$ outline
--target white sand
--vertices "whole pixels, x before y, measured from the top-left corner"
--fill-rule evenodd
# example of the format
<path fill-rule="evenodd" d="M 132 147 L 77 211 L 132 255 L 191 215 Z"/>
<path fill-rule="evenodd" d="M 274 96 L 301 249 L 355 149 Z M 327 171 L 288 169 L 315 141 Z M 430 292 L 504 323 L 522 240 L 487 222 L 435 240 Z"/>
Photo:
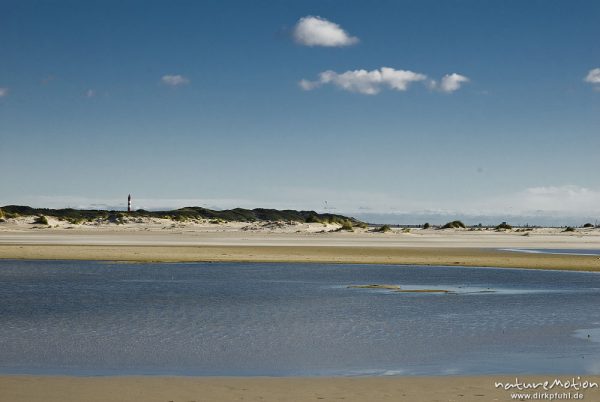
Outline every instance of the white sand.
<path fill-rule="evenodd" d="M 281 222 L 268 222 L 250 223 L 242 222 L 212 223 L 208 220 L 180 223 L 164 219 L 139 218 L 121 225 L 88 223 L 77 225 L 49 218 L 49 226 L 32 224 L 34 217 L 23 217 L 0 223 L 0 244 L 75 244 L 98 245 L 166 245 L 176 246 L 193 245 L 218 246 L 296 246 L 427 247 L 446 248 L 450 247 L 487 248 L 558 248 L 591 249 L 600 248 L 600 229 L 578 229 L 574 232 L 564 232 L 558 228 L 540 228 L 527 232 L 509 231 L 454 229 L 439 230 L 431 229 L 411 229 L 408 234 L 397 228 L 387 233 L 376 233 L 366 229 L 355 228 L 355 232 L 336 232 L 340 225 L 324 225 L 319 223 L 303 224 L 292 224 Z"/>

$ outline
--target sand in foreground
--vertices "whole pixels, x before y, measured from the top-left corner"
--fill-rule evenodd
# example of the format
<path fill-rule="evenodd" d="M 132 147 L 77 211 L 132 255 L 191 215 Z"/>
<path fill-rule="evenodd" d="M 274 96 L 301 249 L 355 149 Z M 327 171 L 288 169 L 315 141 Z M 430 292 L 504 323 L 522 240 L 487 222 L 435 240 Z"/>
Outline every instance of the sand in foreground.
<path fill-rule="evenodd" d="M 158 402 L 179 402 L 264 401 L 294 402 L 309 401 L 345 401 L 349 402 L 380 401 L 408 401 L 412 402 L 457 401 L 468 402 L 511 401 L 511 391 L 495 388 L 494 383 L 498 381 L 514 383 L 516 377 L 494 376 L 460 377 L 374 377 L 352 378 L 236 378 L 186 377 L 63 377 L 41 376 L 1 376 L 0 381 L 0 402 L 127 402 L 131 401 Z M 556 377 L 567 381 L 571 376 L 550 376 L 518 378 L 525 382 L 553 381 Z M 596 388 L 579 391 L 585 396 L 584 400 L 600 400 L 600 391 Z M 549 391 L 537 390 L 550 393 L 577 392 L 573 389 L 555 388 Z M 585 376 L 582 380 L 600 383 L 600 376 Z"/>
<path fill-rule="evenodd" d="M 0 244 L 0 258 L 11 259 L 89 260 L 103 260 L 137 262 L 277 262 L 387 264 L 428 265 L 447 265 L 485 267 L 498 267 L 590 271 L 600 271 L 600 256 L 583 256 L 517 253 L 478 248 L 393 247 L 378 247 L 358 246 L 350 247 L 328 246 L 174 246 L 94 245 Z"/>
<path fill-rule="evenodd" d="M 290 262 L 443 265 L 557 269 L 600 271 L 600 255 L 590 256 L 528 254 L 497 250 L 504 248 L 549 248 L 600 249 L 600 236 L 595 232 L 573 235 L 560 232 L 536 232 L 527 236 L 517 233 L 462 231 L 421 231 L 415 234 L 335 233 L 318 234 L 312 233 L 276 233 L 268 232 L 252 233 L 239 230 L 227 232 L 206 232 L 193 230 L 165 229 L 154 231 L 109 228 L 61 230 L 57 229 L 37 230 L 28 229 L 10 230 L 5 228 L 0 231 L 0 258 L 17 259 L 66 259 L 153 262 L 183 262 L 206 261 L 241 262 Z"/>

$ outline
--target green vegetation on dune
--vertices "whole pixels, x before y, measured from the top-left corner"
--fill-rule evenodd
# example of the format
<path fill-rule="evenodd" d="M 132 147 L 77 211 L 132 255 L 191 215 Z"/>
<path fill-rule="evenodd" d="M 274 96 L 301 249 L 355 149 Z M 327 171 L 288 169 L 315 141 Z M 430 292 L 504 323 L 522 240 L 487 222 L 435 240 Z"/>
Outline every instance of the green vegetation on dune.
<path fill-rule="evenodd" d="M 341 230 L 350 231 L 351 233 L 354 229 L 353 228 L 353 223 L 351 220 L 347 219 L 342 223 Z"/>
<path fill-rule="evenodd" d="M 46 217 L 47 216 L 41 215 L 37 217 L 34 222 L 36 224 L 48 225 L 49 223 Z"/>
<path fill-rule="evenodd" d="M 445 229 L 454 228 L 458 229 L 459 228 L 464 228 L 466 227 L 464 223 L 462 221 L 456 220 L 455 221 L 449 222 L 442 226 L 441 229 Z"/>
<path fill-rule="evenodd" d="M 183 222 L 191 220 L 208 219 L 212 222 L 235 221 L 249 222 L 264 221 L 286 221 L 306 223 L 322 223 L 337 224 L 349 227 L 363 225 L 360 221 L 345 216 L 327 213 L 321 214 L 313 211 L 280 210 L 259 208 L 250 210 L 241 208 L 227 210 L 212 210 L 200 207 L 188 207 L 167 211 L 153 211 L 139 210 L 130 212 L 99 210 L 59 209 L 33 208 L 26 206 L 9 205 L 2 208 L 4 218 L 14 218 L 20 216 L 39 216 L 50 217 L 76 224 L 97 221 L 106 221 L 119 224 L 124 223 L 126 218 L 160 218 Z"/>
<path fill-rule="evenodd" d="M 384 233 L 388 232 L 392 230 L 390 226 L 386 224 L 384 225 L 383 225 L 378 228 L 374 229 L 375 232 L 379 232 Z"/>
<path fill-rule="evenodd" d="M 502 222 L 502 223 L 496 226 L 495 229 L 499 231 L 502 230 L 511 230 L 512 228 L 512 226 L 505 222 Z"/>

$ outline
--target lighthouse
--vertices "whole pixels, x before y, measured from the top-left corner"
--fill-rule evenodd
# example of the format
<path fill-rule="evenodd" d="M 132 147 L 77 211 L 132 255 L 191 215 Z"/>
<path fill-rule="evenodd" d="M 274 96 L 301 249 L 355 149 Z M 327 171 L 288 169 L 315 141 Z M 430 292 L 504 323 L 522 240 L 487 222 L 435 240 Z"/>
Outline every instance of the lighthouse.
<path fill-rule="evenodd" d="M 131 212 L 131 196 L 129 193 L 128 198 L 128 204 L 127 211 L 130 212 Z"/>

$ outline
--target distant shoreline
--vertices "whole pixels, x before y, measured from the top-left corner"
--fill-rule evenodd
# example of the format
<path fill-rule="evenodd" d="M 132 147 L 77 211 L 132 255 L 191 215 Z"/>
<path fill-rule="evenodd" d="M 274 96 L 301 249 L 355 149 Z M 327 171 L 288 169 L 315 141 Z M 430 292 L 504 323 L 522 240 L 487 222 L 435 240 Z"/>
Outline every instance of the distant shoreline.
<path fill-rule="evenodd" d="M 500 249 L 567 249 L 600 250 L 600 228 L 576 229 L 571 232 L 549 228 L 500 230 L 470 229 L 406 229 L 394 228 L 384 231 L 358 227 L 342 231 L 340 223 L 294 222 L 222 222 L 200 221 L 181 223 L 160 219 L 146 219 L 117 224 L 76 224 L 49 219 L 48 225 L 36 224 L 33 217 L 19 217 L 0 223 L 0 259 L 103 260 L 141 262 L 275 262 L 471 266 L 590 271 L 600 271 L 600 255 L 541 254 L 505 251 Z"/>

